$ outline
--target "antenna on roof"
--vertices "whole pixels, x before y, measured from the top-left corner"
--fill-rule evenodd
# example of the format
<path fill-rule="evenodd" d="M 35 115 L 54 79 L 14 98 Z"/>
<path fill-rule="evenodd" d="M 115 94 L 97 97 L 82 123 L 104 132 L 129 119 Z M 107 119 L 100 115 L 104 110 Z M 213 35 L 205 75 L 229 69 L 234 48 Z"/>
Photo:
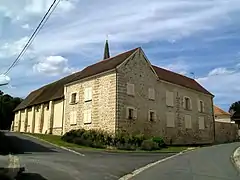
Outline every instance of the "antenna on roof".
<path fill-rule="evenodd" d="M 105 44 L 104 51 L 104 55 L 103 60 L 110 58 L 110 53 L 108 41 L 108 34 L 107 37 Z"/>
<path fill-rule="evenodd" d="M 195 79 L 196 77 L 195 78 L 195 73 L 194 72 L 190 72 L 190 75 L 192 75 L 192 78 Z"/>

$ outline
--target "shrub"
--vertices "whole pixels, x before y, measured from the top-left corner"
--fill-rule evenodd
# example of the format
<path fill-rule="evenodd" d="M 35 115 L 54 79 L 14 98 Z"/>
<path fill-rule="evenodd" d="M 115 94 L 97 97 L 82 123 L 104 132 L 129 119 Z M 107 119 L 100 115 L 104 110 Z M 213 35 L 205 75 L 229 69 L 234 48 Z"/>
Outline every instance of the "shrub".
<path fill-rule="evenodd" d="M 158 144 L 155 142 L 151 140 L 144 140 L 141 145 L 141 149 L 143 150 L 147 150 L 150 151 L 159 149 Z"/>
<path fill-rule="evenodd" d="M 163 139 L 164 138 L 158 137 L 154 137 L 153 136 L 152 141 L 158 144 L 158 147 L 165 147 L 165 143 Z"/>
<path fill-rule="evenodd" d="M 121 144 L 122 143 L 117 143 L 116 147 L 118 148 L 116 149 L 123 150 L 132 150 L 130 151 L 136 150 L 136 146 L 132 144 L 127 143 Z"/>

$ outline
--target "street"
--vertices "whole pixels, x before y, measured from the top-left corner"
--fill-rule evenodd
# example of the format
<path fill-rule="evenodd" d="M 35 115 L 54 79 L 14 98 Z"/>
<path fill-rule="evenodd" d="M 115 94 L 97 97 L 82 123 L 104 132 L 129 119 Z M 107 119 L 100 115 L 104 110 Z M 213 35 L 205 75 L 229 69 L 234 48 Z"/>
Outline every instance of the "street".
<path fill-rule="evenodd" d="M 147 179 L 156 180 L 206 180 L 239 180 L 240 178 L 239 173 L 232 163 L 230 157 L 235 149 L 240 146 L 240 143 L 223 144 L 210 147 L 206 147 L 189 152 L 183 154 L 167 161 L 166 161 L 144 171 L 132 179 L 137 180 L 143 180 Z"/>
<path fill-rule="evenodd" d="M 88 151 L 83 152 L 85 156 L 76 155 L 76 154 L 57 148 L 56 147 L 30 137 L 20 134 L 11 132 L 7 132 L 6 134 L 14 145 L 17 150 L 16 152 L 20 159 L 21 164 L 25 166 L 27 173 L 36 174 L 42 177 L 37 179 L 42 180 L 84 180 L 93 180 L 97 179 L 99 180 L 103 179 L 107 180 L 118 179 L 122 176 L 135 170 L 147 164 L 172 155 L 174 154 L 169 153 L 162 154 L 156 153 L 136 153 L 132 152 L 128 153 L 115 153 Z"/>

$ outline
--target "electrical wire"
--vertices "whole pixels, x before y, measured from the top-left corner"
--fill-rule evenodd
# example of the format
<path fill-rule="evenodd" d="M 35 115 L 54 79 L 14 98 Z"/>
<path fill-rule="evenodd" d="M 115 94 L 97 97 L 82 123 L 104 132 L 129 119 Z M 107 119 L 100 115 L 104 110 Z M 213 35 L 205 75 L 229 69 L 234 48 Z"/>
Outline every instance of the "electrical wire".
<path fill-rule="evenodd" d="M 31 36 L 25 45 L 20 53 L 10 66 L 6 71 L 4 74 L 5 75 L 7 75 L 14 66 L 18 63 L 21 58 L 25 53 L 32 43 L 34 39 L 35 39 L 37 35 L 46 23 L 49 18 L 58 5 L 61 0 L 54 0 L 52 4 L 51 5 L 48 10 L 43 17 L 35 30 L 32 34 Z"/>

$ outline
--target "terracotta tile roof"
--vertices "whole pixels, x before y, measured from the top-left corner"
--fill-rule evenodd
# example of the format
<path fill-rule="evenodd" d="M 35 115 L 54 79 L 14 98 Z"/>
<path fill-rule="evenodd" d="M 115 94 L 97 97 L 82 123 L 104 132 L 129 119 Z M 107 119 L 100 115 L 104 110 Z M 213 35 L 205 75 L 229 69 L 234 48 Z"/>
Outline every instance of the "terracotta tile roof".
<path fill-rule="evenodd" d="M 214 105 L 214 115 L 230 115 L 230 113 L 226 112 L 220 108 Z"/>
<path fill-rule="evenodd" d="M 153 68 L 157 74 L 160 79 L 165 81 L 180 85 L 197 91 L 207 94 L 212 95 L 212 94 L 203 87 L 197 82 L 193 79 L 187 77 L 173 72 L 156 66 L 152 65 Z"/>
<path fill-rule="evenodd" d="M 115 68 L 123 62 L 129 57 L 137 50 L 141 48 L 136 48 L 131 50 L 115 56 L 98 62 L 98 63 L 89 66 L 79 72 L 72 74 L 57 81 L 49 84 L 41 88 L 30 93 L 26 98 L 14 111 L 15 111 L 38 104 L 44 103 L 49 101 L 63 98 L 64 94 L 64 85 L 79 80 L 110 70 Z M 153 68 L 156 72 L 159 78 L 163 80 L 189 88 L 199 91 L 206 94 L 211 94 L 199 84 L 195 80 L 167 70 L 160 68 L 156 66 L 152 65 Z"/>

